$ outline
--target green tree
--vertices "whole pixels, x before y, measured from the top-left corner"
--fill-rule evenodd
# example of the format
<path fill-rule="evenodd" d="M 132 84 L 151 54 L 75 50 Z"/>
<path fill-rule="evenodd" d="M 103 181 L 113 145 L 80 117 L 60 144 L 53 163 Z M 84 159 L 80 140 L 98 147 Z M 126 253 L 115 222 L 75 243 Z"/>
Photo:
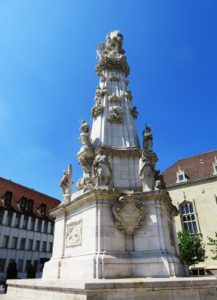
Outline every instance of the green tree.
<path fill-rule="evenodd" d="M 209 241 L 208 245 L 213 246 L 214 246 L 214 249 L 211 249 L 211 252 L 215 255 L 211 258 L 214 260 L 217 260 L 217 232 L 215 232 L 215 238 L 207 237 Z"/>
<path fill-rule="evenodd" d="M 205 245 L 200 235 L 196 234 L 192 234 L 188 231 L 180 231 L 177 233 L 180 252 L 181 257 L 185 260 L 188 265 L 189 266 L 194 265 L 205 260 L 206 256 L 205 255 Z"/>
<path fill-rule="evenodd" d="M 17 277 L 17 268 L 16 261 L 13 260 L 9 262 L 6 272 L 6 280 L 9 279 L 16 279 Z"/>
<path fill-rule="evenodd" d="M 35 278 L 36 276 L 36 269 L 31 263 L 28 267 L 27 272 L 27 278 Z"/>

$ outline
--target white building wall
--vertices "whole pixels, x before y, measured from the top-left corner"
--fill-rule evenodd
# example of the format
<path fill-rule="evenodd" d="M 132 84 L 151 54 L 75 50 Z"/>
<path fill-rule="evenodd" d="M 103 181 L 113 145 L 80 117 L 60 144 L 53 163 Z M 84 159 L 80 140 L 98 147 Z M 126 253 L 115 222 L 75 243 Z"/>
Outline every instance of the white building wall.
<path fill-rule="evenodd" d="M 51 256 L 50 247 L 50 243 L 53 243 L 53 233 L 51 233 L 51 221 L 42 220 L 41 232 L 37 232 L 37 226 L 39 219 L 35 217 L 35 222 L 34 231 L 30 230 L 32 217 L 28 216 L 28 222 L 27 229 L 23 229 L 24 219 L 24 215 L 21 215 L 20 224 L 19 228 L 14 227 L 15 225 L 16 212 L 13 212 L 13 216 L 11 222 L 11 226 L 5 226 L 7 220 L 8 210 L 5 210 L 4 213 L 2 224 L 0 224 L 0 260 L 5 260 L 4 268 L 0 270 L 0 281 L 4 280 L 6 270 L 9 262 L 12 259 L 16 261 L 18 268 L 18 260 L 23 260 L 23 266 L 22 271 L 18 271 L 18 277 L 23 278 L 27 276 L 25 270 L 27 261 L 31 259 L 31 263 L 34 263 L 34 261 L 38 261 L 38 268 L 37 277 L 41 277 L 40 263 L 40 259 L 45 259 L 49 260 Z M 5 248 L 3 244 L 4 236 L 9 236 L 8 248 Z M 12 243 L 13 237 L 18 237 L 16 249 L 12 249 Z M 22 237 L 26 239 L 25 248 L 24 250 L 20 249 L 21 241 Z M 35 250 L 37 240 L 40 240 L 40 247 L 39 252 Z M 30 239 L 34 240 L 33 241 L 32 250 L 28 249 Z M 45 222 L 48 222 L 47 232 L 48 233 L 44 232 Z M 43 251 L 42 248 L 43 242 L 46 242 L 46 251 Z"/>

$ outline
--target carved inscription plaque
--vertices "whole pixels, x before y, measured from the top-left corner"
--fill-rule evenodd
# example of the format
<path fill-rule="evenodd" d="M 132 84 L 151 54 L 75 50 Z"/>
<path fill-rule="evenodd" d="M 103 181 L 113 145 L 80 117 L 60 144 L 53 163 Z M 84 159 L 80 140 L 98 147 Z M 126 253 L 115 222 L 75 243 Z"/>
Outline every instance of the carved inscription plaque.
<path fill-rule="evenodd" d="M 67 224 L 66 231 L 66 247 L 74 247 L 78 246 L 82 244 L 82 220 L 78 220 L 78 221 L 73 222 L 69 224 Z"/>

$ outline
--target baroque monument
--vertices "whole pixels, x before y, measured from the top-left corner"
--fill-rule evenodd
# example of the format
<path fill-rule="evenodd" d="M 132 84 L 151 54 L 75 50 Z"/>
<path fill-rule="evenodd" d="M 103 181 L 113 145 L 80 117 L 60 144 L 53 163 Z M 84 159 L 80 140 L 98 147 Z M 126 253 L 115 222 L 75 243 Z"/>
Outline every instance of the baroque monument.
<path fill-rule="evenodd" d="M 42 280 L 33 280 L 9 281 L 9 295 L 22 296 L 24 292 L 31 293 L 31 299 L 140 299 L 157 299 L 161 297 L 165 299 L 216 299 L 216 279 L 196 279 L 188 278 L 187 268 L 179 256 L 174 227 L 174 216 L 178 215 L 178 210 L 172 203 L 160 173 L 156 168 L 157 156 L 153 149 L 153 138 L 151 128 L 145 125 L 142 138 L 142 145 L 140 145 L 135 123 L 138 113 L 136 107 L 132 105 L 132 94 L 129 88 L 128 76 L 130 71 L 123 47 L 123 37 L 117 30 L 107 35 L 105 43 L 100 44 L 97 50 L 99 60 L 96 66 L 96 72 L 99 77 L 99 84 L 96 88 L 95 101 L 92 110 L 92 128 L 84 119 L 81 123 L 80 130 L 80 139 L 81 147 L 76 157 L 83 171 L 83 176 L 77 182 L 77 192 L 72 193 L 72 167 L 65 171 L 61 180 L 60 186 L 64 195 L 64 202 L 50 212 L 55 218 L 55 229 L 53 255 L 50 261 L 45 264 Z"/>

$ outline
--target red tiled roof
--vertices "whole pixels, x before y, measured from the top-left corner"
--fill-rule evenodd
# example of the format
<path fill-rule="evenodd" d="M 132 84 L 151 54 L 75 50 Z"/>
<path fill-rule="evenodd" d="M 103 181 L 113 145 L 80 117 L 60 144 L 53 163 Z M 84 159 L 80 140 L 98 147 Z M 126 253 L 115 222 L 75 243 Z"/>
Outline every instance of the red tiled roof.
<path fill-rule="evenodd" d="M 213 176 L 214 169 L 213 168 L 213 164 L 215 160 L 215 156 L 217 159 L 217 150 L 213 150 L 215 151 L 212 151 L 197 155 L 179 160 L 174 164 L 166 170 L 163 173 L 164 178 L 166 185 L 171 185 L 176 183 L 177 179 L 176 172 L 178 172 L 179 168 L 184 172 L 188 179 L 189 180 L 194 180 L 211 176 Z"/>
<path fill-rule="evenodd" d="M 19 200 L 23 197 L 33 200 L 33 213 L 36 217 L 43 218 L 49 218 L 49 210 L 53 208 L 61 203 L 60 201 L 54 198 L 34 190 L 11 181 L 0 177 L 0 199 L 3 199 L 2 198 L 6 192 L 13 192 L 11 204 L 11 209 L 12 209 L 18 212 L 22 212 L 18 204 Z M 38 209 L 42 203 L 46 204 L 46 213 L 44 217 L 42 217 L 38 210 Z M 4 207 L 4 205 L 3 201 L 0 201 L 0 207 Z"/>

